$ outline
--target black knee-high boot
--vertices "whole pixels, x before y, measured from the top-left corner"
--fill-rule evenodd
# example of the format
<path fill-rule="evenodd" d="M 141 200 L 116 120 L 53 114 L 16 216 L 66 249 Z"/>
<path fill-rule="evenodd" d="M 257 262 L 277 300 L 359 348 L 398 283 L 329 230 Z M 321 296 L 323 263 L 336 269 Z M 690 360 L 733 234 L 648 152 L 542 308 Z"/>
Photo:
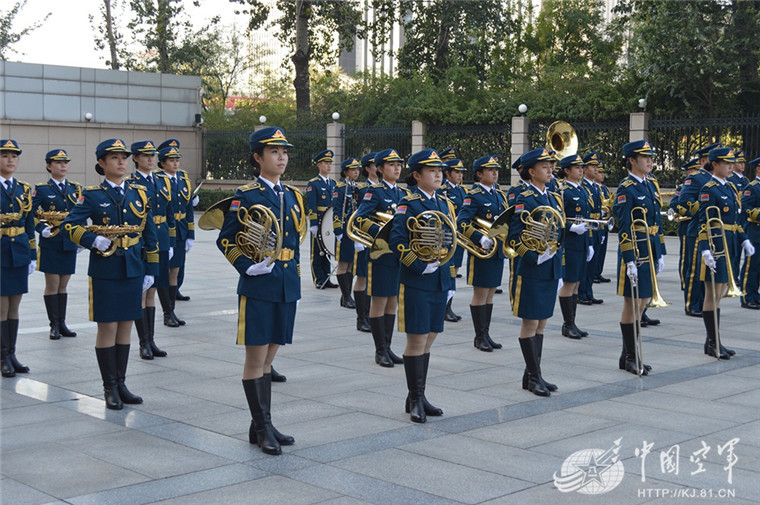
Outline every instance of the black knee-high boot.
<path fill-rule="evenodd" d="M 366 295 L 366 291 L 360 291 L 356 290 L 353 292 L 356 309 L 356 315 L 357 313 L 356 326 L 358 331 L 367 332 L 371 332 L 368 316 L 370 300 L 370 297 Z"/>
<path fill-rule="evenodd" d="M 51 295 L 44 295 L 43 298 L 46 309 L 50 327 L 49 339 L 54 340 L 58 340 L 61 338 L 60 327 L 59 303 L 57 294 Z"/>
<path fill-rule="evenodd" d="M 102 379 L 104 390 L 104 396 L 107 409 L 120 410 L 123 408 L 123 403 L 119 394 L 117 385 L 116 358 L 116 346 L 105 348 L 95 348 L 96 355 Z"/>
<path fill-rule="evenodd" d="M 8 326 L 8 320 L 0 322 L 0 340 L 1 344 L 0 365 L 3 377 L 15 377 L 16 373 L 10 359 L 10 334 Z"/>
<path fill-rule="evenodd" d="M 394 363 L 388 355 L 387 351 L 384 316 L 378 317 L 371 317 L 368 319 L 371 329 L 372 336 L 374 341 L 376 351 L 375 354 L 375 363 L 383 367 L 393 367 Z"/>
<path fill-rule="evenodd" d="M 270 369 L 271 381 L 274 382 L 286 382 L 287 378 L 287 377 L 282 374 L 281 374 L 275 370 L 273 366 L 271 366 Z"/>
<path fill-rule="evenodd" d="M 707 354 L 717 358 L 726 360 L 730 359 L 730 355 L 721 349 L 717 349 L 716 322 L 716 315 L 715 311 L 709 311 L 703 310 L 703 320 L 706 330 L 708 342 L 707 347 Z"/>
<path fill-rule="evenodd" d="M 540 379 L 540 373 L 535 352 L 535 345 L 533 341 L 535 337 L 528 338 L 518 338 L 528 373 L 527 380 L 527 390 L 539 396 L 543 396 L 547 397 L 551 394 Z"/>
<path fill-rule="evenodd" d="M 171 312 L 172 316 L 177 323 L 181 326 L 185 325 L 187 323 L 179 318 L 178 318 L 175 312 L 176 296 L 178 289 L 177 285 L 173 286 L 170 285 L 169 290 L 169 299 L 171 307 Z"/>
<path fill-rule="evenodd" d="M 66 337 L 76 337 L 77 333 L 73 331 L 68 328 L 65 322 L 67 309 L 67 293 L 58 293 L 59 312 L 58 310 L 59 318 L 59 331 L 61 336 Z"/>
<path fill-rule="evenodd" d="M 720 344 L 720 349 L 721 353 L 724 353 L 730 355 L 728 356 L 733 356 L 737 353 L 735 351 L 729 348 L 724 347 L 724 346 L 721 340 Z M 715 310 L 718 324 L 719 328 L 720 326 L 720 315 L 721 309 L 719 308 Z"/>
<path fill-rule="evenodd" d="M 541 364 L 544 334 L 536 334 L 533 339 L 534 342 L 536 358 L 539 371 L 539 376 L 544 385 L 548 390 L 552 392 L 557 390 L 558 388 L 556 385 L 545 380 L 542 375 L 541 368 Z"/>
<path fill-rule="evenodd" d="M 394 330 L 395 318 L 396 318 L 395 314 L 384 314 L 384 320 L 387 352 L 388 356 L 394 364 L 403 364 L 403 358 L 396 355 L 393 352 L 391 348 L 392 338 Z"/>
<path fill-rule="evenodd" d="M 243 387 L 252 417 L 252 427 L 255 438 L 250 437 L 251 432 L 249 430 L 249 441 L 259 446 L 265 454 L 278 455 L 282 452 L 279 442 L 275 438 L 271 425 L 267 424 L 265 415 L 266 405 L 266 398 L 270 397 L 271 391 L 271 382 L 266 380 L 263 376 L 255 379 L 242 380 Z"/>
<path fill-rule="evenodd" d="M 493 304 L 488 302 L 485 306 L 486 308 L 485 312 L 484 331 L 483 337 L 487 340 L 490 346 L 494 349 L 502 349 L 502 344 L 496 342 L 491 338 L 490 333 L 490 325 L 492 316 L 493 308 Z"/>
<path fill-rule="evenodd" d="M 295 442 L 294 437 L 283 434 L 273 426 L 271 419 L 271 391 L 272 373 L 268 374 L 264 374 L 263 377 L 268 384 L 266 390 L 268 394 L 265 399 L 265 420 L 271 428 L 275 438 L 280 445 L 293 445 Z M 255 437 L 255 430 L 252 431 Z"/>
<path fill-rule="evenodd" d="M 572 307 L 573 321 L 575 321 L 577 312 L 578 300 L 578 295 L 574 294 L 572 298 Z M 576 330 L 581 334 L 581 337 L 587 337 L 589 333 L 575 326 Z"/>
<path fill-rule="evenodd" d="M 156 308 L 154 307 L 146 307 L 145 319 L 147 338 L 153 357 L 167 357 L 167 352 L 157 347 L 155 343 L 155 314 Z"/>
<path fill-rule="evenodd" d="M 424 358 L 422 355 L 416 356 L 408 356 L 404 355 L 404 365 L 406 378 L 409 394 L 409 412 L 412 421 L 416 423 L 425 423 L 427 419 L 423 401 L 424 393 Z"/>
<path fill-rule="evenodd" d="M 148 337 L 147 322 L 146 323 L 147 315 L 147 307 L 142 309 L 143 317 L 134 321 L 139 341 L 139 351 L 141 359 L 150 360 L 154 359 Z"/>
<path fill-rule="evenodd" d="M 484 338 L 484 333 L 486 325 L 486 306 L 482 305 L 476 306 L 470 305 L 472 319 L 475 332 L 474 343 L 474 347 L 485 352 L 492 352 L 493 349 L 488 340 Z"/>
<path fill-rule="evenodd" d="M 351 296 L 351 288 L 353 279 L 353 275 L 349 272 L 345 272 L 336 276 L 341 291 L 340 306 L 351 309 L 355 309 L 356 307 L 355 300 Z"/>
<path fill-rule="evenodd" d="M 158 287 L 156 290 L 158 295 L 159 301 L 161 305 L 163 313 L 163 325 L 171 327 L 180 327 L 179 322 L 175 318 L 173 313 L 169 291 L 169 288 Z"/>
<path fill-rule="evenodd" d="M 10 361 L 16 373 L 27 373 L 31 370 L 29 367 L 24 365 L 19 362 L 15 355 L 19 324 L 19 319 L 8 319 L 9 341 L 9 355 Z"/>
<path fill-rule="evenodd" d="M 564 321 L 562 327 L 561 332 L 563 336 L 573 339 L 581 339 L 582 335 L 575 326 L 573 308 L 573 296 L 559 296 L 559 302 Z"/>
<path fill-rule="evenodd" d="M 143 399 L 139 396 L 135 395 L 129 391 L 125 383 L 126 373 L 129 357 L 130 345 L 116 344 L 115 348 L 116 372 L 116 383 L 119 396 L 124 404 L 139 404 L 143 403 Z"/>
<path fill-rule="evenodd" d="M 621 332 L 623 341 L 624 356 L 622 369 L 634 374 L 639 375 L 636 362 L 636 344 L 634 323 L 620 323 Z M 648 375 L 648 371 L 647 366 L 641 363 L 641 375 L 643 376 Z"/>
<path fill-rule="evenodd" d="M 426 384 L 430 357 L 430 353 L 426 353 L 422 355 L 424 357 L 423 362 L 424 370 L 423 375 L 422 398 L 425 414 L 429 416 L 443 416 L 443 410 L 432 405 L 427 399 L 425 395 Z M 410 414 L 411 402 L 411 395 L 408 394 L 405 406 L 405 412 Z"/>

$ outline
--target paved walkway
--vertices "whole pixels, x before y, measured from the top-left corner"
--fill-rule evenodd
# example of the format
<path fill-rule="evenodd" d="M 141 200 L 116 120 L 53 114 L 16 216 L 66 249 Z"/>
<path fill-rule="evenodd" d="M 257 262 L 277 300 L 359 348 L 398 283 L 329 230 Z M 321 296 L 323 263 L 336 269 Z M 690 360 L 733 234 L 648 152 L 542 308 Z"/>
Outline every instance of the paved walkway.
<path fill-rule="evenodd" d="M 134 344 L 127 385 L 146 402 L 120 411 L 106 411 L 93 349 L 95 325 L 87 321 L 86 254 L 82 254 L 70 288 L 69 326 L 79 332 L 78 338 L 49 341 L 42 299 L 43 274 L 35 273 L 21 307 L 21 328 L 17 353 L 32 373 L 1 381 L 2 503 L 16 505 L 53 503 L 88 504 L 388 504 L 735 503 L 760 503 L 760 313 L 740 308 L 736 298 L 722 301 L 723 341 L 738 352 L 733 360 L 718 362 L 702 354 L 703 321 L 683 315 L 674 256 L 670 256 L 660 284 L 664 298 L 674 305 L 649 312 L 664 323 L 644 330 L 644 357 L 655 371 L 643 379 L 616 369 L 621 343 L 618 324 L 622 300 L 614 295 L 614 283 L 595 285 L 596 296 L 605 299 L 603 306 L 579 307 L 578 324 L 592 334 L 580 342 L 561 337 L 559 306 L 546 331 L 543 371 L 561 389 L 549 398 L 540 398 L 520 389 L 523 362 L 516 339 L 520 323 L 510 314 L 505 294 L 497 300 L 491 335 L 505 347 L 490 354 L 473 349 L 468 303 L 472 291 L 461 280 L 453 308 L 465 319 L 448 325 L 433 347 L 427 395 L 446 415 L 416 426 L 402 410 L 406 391 L 403 368 L 385 369 L 374 365 L 371 335 L 354 331 L 354 312 L 338 307 L 338 290 L 316 291 L 305 277 L 293 345 L 282 349 L 274 363 L 288 382 L 273 385 L 273 418 L 279 429 L 297 439 L 280 457 L 267 456 L 246 441 L 250 419 L 240 381 L 244 352 L 235 342 L 237 275 L 214 246 L 214 232 L 200 232 L 189 260 L 187 285 L 181 290 L 193 300 L 177 304 L 177 313 L 188 322 L 181 330 L 157 326 L 157 343 L 170 354 L 167 358 L 142 361 Z M 614 278 L 614 241 L 604 272 Z M 394 350 L 401 355 L 405 337 L 395 336 Z M 678 251 L 677 241 L 668 238 L 668 250 Z"/>

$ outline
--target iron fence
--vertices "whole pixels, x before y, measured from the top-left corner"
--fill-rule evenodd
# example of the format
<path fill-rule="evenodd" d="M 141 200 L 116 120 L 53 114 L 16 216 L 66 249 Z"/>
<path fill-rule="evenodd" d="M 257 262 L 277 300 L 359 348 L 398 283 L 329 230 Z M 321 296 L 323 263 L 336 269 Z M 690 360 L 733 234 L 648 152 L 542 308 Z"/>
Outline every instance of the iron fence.
<path fill-rule="evenodd" d="M 474 161 L 483 156 L 496 154 L 502 157 L 502 168 L 499 174 L 499 184 L 509 184 L 511 175 L 510 151 L 511 147 L 511 125 L 501 125 L 472 125 L 460 126 L 444 125 L 428 127 L 425 136 L 425 145 L 440 150 L 453 146 L 458 149 L 460 159 L 468 169 L 464 176 L 464 181 L 468 183 L 473 182 L 473 174 L 471 168 Z"/>

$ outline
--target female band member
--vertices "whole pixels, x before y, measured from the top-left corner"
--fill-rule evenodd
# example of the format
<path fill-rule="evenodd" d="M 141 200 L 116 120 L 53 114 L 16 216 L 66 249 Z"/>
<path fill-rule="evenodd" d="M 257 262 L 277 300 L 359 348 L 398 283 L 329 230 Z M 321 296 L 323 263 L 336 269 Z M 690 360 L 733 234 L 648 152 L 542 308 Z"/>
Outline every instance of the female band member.
<path fill-rule="evenodd" d="M 395 256 L 389 252 L 369 260 L 367 294 L 370 298 L 369 321 L 376 349 L 375 360 L 378 365 L 385 367 L 392 367 L 396 364 L 402 364 L 404 360 L 391 351 L 391 347 L 399 284 L 399 264 Z M 402 197 L 408 194 L 407 190 L 399 188 L 397 184 L 403 165 L 403 160 L 394 149 L 386 149 L 376 154 L 375 163 L 381 182 L 366 189 L 356 213 L 356 225 L 365 232 L 374 237 L 379 233 L 380 225 L 370 217 L 376 212 L 393 214 Z"/>
<path fill-rule="evenodd" d="M 49 220 L 38 221 L 35 229 L 40 233 L 39 270 L 45 274 L 45 289 L 43 297 L 50 325 L 49 339 L 57 340 L 63 337 L 75 337 L 76 333 L 70 330 L 65 324 L 67 304 L 67 288 L 71 275 L 75 272 L 77 247 L 61 233 L 60 222 L 54 223 Z M 75 205 L 83 189 L 79 184 L 66 179 L 70 158 L 64 149 L 54 149 L 45 154 L 46 169 L 50 174 L 50 179 L 45 183 L 36 185 L 33 200 L 33 211 L 36 216 L 38 212 L 58 212 L 65 216 Z"/>
<path fill-rule="evenodd" d="M 293 146 L 286 139 L 283 129 L 278 127 L 267 127 L 252 133 L 249 138 L 250 160 L 259 176 L 257 181 L 237 189 L 217 240 L 217 245 L 227 259 L 239 273 L 237 343 L 246 349 L 242 383 L 252 417 L 249 433 L 249 443 L 258 444 L 265 454 L 281 455 L 281 445 L 292 445 L 295 438 L 280 433 L 271 422 L 271 364 L 280 346 L 292 343 L 297 302 L 300 298 L 300 234 L 305 233 L 307 213 L 302 196 L 295 188 L 282 185 L 280 179 L 288 164 L 288 148 Z M 253 259 L 246 256 L 236 241 L 236 236 L 244 227 L 245 216 L 255 211 L 254 204 L 269 208 L 277 219 L 282 239 L 282 249 L 276 258 Z"/>
<path fill-rule="evenodd" d="M 439 192 L 447 197 L 454 207 L 455 213 L 458 213 L 467 194 L 467 190 L 462 184 L 463 175 L 467 169 L 459 158 L 450 158 L 444 161 L 447 167 L 443 167 L 445 178 Z M 459 270 L 463 262 L 464 248 L 458 248 L 452 260 L 452 265 L 455 273 L 447 296 L 448 298 L 445 317 L 445 320 L 449 322 L 458 322 L 462 317 L 453 312 L 452 307 L 452 303 L 456 290 L 456 278 L 459 277 Z"/>
<path fill-rule="evenodd" d="M 124 384 L 129 355 L 132 321 L 142 318 L 142 294 L 153 282 L 158 270 L 158 245 L 155 225 L 146 192 L 142 186 L 125 184 L 129 151 L 121 139 L 109 139 L 97 145 L 96 154 L 97 159 L 96 172 L 106 177 L 101 185 L 86 188 L 64 222 L 65 229 L 72 241 L 79 246 L 91 249 L 88 273 L 90 277 L 90 319 L 98 323 L 95 350 L 103 382 L 107 409 L 121 410 L 124 404 L 141 404 L 143 399 L 131 393 Z M 93 224 L 92 228 L 85 226 L 89 218 Z"/>
<path fill-rule="evenodd" d="M 369 252 L 364 245 L 354 242 L 354 248 L 353 273 L 356 278 L 353 289 L 353 292 L 357 315 L 356 326 L 358 331 L 367 332 L 371 332 L 371 328 L 369 324 L 369 315 L 370 299 L 366 291 L 369 256 Z M 368 179 L 366 181 L 357 183 L 358 199 L 362 196 L 367 188 L 379 183 L 375 161 L 376 152 L 371 152 L 361 157 L 361 174 Z"/>
<path fill-rule="evenodd" d="M 18 373 L 28 373 L 30 368 L 18 362 L 15 352 L 19 323 L 19 307 L 23 294 L 28 292 L 28 276 L 32 274 L 36 267 L 36 246 L 32 208 L 32 193 L 30 185 L 14 178 L 14 174 L 18 166 L 18 161 L 22 151 L 16 141 L 11 139 L 2 139 L 0 144 L 0 219 L 2 235 L 0 237 L 0 269 L 0 334 L 2 354 L 0 360 L 3 377 L 13 377 Z"/>
<path fill-rule="evenodd" d="M 591 196 L 587 189 L 581 185 L 584 162 L 580 155 L 575 154 L 563 158 L 560 163 L 560 169 L 565 178 L 565 183 L 561 188 L 564 209 L 567 217 L 566 228 L 568 232 L 565 237 L 563 250 L 564 254 L 564 264 L 563 283 L 559 293 L 559 300 L 564 322 L 562 328 L 562 335 L 572 339 L 580 339 L 588 334 L 576 326 L 575 322 L 579 284 L 586 274 L 586 270 L 594 254 L 594 249 L 587 224 L 583 222 L 573 222 L 571 218 L 588 218 L 592 207 L 592 201 Z"/>
<path fill-rule="evenodd" d="M 640 334 L 640 330 L 636 331 L 633 324 L 640 325 L 642 313 L 653 293 L 652 276 L 652 269 L 659 271 L 665 266 L 660 247 L 661 219 L 660 208 L 653 185 L 647 181 L 648 174 L 652 171 L 654 150 L 647 140 L 629 142 L 623 146 L 623 155 L 629 176 L 622 181 L 618 187 L 613 210 L 619 228 L 618 265 L 618 295 L 623 296 L 624 300 L 620 324 L 623 343 L 623 350 L 619 362 L 619 368 L 635 374 L 647 375 L 651 367 L 642 363 L 637 366 L 636 334 Z M 633 227 L 632 219 L 643 219 L 646 223 L 646 230 L 641 226 Z M 652 253 L 649 258 L 647 242 L 643 239 L 647 234 Z M 634 287 L 638 292 L 635 298 Z M 639 251 L 638 258 L 634 251 Z"/>
<path fill-rule="evenodd" d="M 729 280 L 729 269 L 732 258 L 740 255 L 739 247 L 743 248 L 748 258 L 756 251 L 739 224 L 741 213 L 741 207 L 735 191 L 727 181 L 732 172 L 732 164 L 736 162 L 733 149 L 724 147 L 710 150 L 705 170 L 712 173 L 712 179 L 702 187 L 699 193 L 699 207 L 698 216 L 700 233 L 698 246 L 702 258 L 700 278 L 704 283 L 705 291 L 702 313 L 707 335 L 705 346 L 705 353 L 716 358 L 729 359 L 735 352 L 718 344 L 720 313 L 720 299 L 726 294 Z M 708 223 L 708 219 L 720 219 L 722 231 L 727 249 L 725 251 L 723 237 L 719 237 L 714 222 Z"/>
<path fill-rule="evenodd" d="M 544 331 L 548 319 L 553 315 L 558 283 L 561 276 L 561 266 L 562 250 L 543 244 L 546 250 L 541 252 L 531 249 L 524 243 L 522 233 L 526 229 L 525 214 L 541 206 L 547 206 L 562 214 L 562 197 L 548 190 L 547 185 L 552 179 L 553 156 L 545 149 L 536 149 L 524 153 L 520 158 L 520 177 L 528 183 L 526 189 L 516 197 L 514 214 L 509 228 L 508 243 L 520 257 L 517 267 L 517 275 L 513 308 L 514 315 L 522 319 L 519 341 L 526 367 L 523 377 L 523 388 L 528 390 L 539 396 L 550 396 L 550 391 L 555 391 L 558 387 L 544 380 L 540 369 Z"/>
<path fill-rule="evenodd" d="M 452 278 L 451 259 L 442 264 L 439 260 L 424 261 L 418 257 L 414 243 L 421 239 L 412 231 L 416 224 L 431 226 L 429 221 L 425 221 L 424 212 L 434 211 L 446 214 L 454 225 L 454 212 L 446 197 L 435 193 L 441 187 L 443 163 L 434 149 L 426 149 L 412 155 L 409 159 L 410 176 L 405 179 L 412 192 L 401 200 L 393 219 L 389 246 L 400 263 L 399 310 L 399 330 L 407 333 L 407 342 L 403 357 L 408 390 L 405 409 L 413 422 L 424 423 L 427 415 L 440 416 L 444 412 L 426 401 L 425 388 L 431 347 L 438 333 L 442 332 L 448 292 Z M 440 253 L 447 254 L 446 245 L 442 243 Z M 449 229 L 452 236 L 455 230 Z"/>
<path fill-rule="evenodd" d="M 496 252 L 488 259 L 477 258 L 474 254 L 468 254 L 467 275 L 467 283 L 473 286 L 473 294 L 470 307 L 475 332 L 474 346 L 481 351 L 490 352 L 494 349 L 500 349 L 502 345 L 493 341 L 490 336 L 490 324 L 493 307 L 493 298 L 497 288 L 501 284 L 504 262 L 502 248 L 491 239 L 479 231 L 472 223 L 476 217 L 492 223 L 507 207 L 507 196 L 500 190 L 495 188 L 501 166 L 499 155 L 483 156 L 473 162 L 473 169 L 477 181 L 468 192 L 457 215 L 457 223 L 459 230 L 475 244 L 486 250 L 496 247 Z"/>
<path fill-rule="evenodd" d="M 336 275 L 341 292 L 340 306 L 352 309 L 356 308 L 355 302 L 351 295 L 353 281 L 352 266 L 355 254 L 354 243 L 345 232 L 344 226 L 350 216 L 357 207 L 357 195 L 358 190 L 356 183 L 361 165 L 358 159 L 349 157 L 341 163 L 341 177 L 343 181 L 337 183 L 332 196 L 332 204 L 334 217 L 335 235 L 337 246 L 338 265 Z"/>

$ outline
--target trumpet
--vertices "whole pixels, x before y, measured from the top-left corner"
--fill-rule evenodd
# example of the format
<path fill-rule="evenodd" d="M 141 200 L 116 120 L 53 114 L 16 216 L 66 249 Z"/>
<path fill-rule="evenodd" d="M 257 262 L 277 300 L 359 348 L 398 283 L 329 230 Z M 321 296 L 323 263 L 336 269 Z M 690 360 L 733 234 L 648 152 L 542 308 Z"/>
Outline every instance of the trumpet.
<path fill-rule="evenodd" d="M 35 215 L 38 221 L 51 227 L 49 238 L 57 235 L 64 220 L 68 216 L 68 212 L 64 211 L 43 211 L 42 209 L 38 209 Z"/>
<path fill-rule="evenodd" d="M 410 248 L 422 262 L 431 263 L 437 261 L 442 264 L 447 262 L 453 257 L 457 244 L 456 226 L 450 217 L 439 211 L 430 210 L 407 219 L 407 228 L 409 232 L 409 244 Z"/>
<path fill-rule="evenodd" d="M 113 255 L 119 248 L 126 249 L 138 242 L 140 237 L 129 237 L 128 234 L 139 233 L 143 231 L 145 223 L 144 217 L 141 225 L 96 225 L 84 226 L 85 230 L 107 238 L 111 240 L 109 247 L 104 251 L 96 250 L 97 254 L 106 257 Z M 67 231 L 72 225 L 67 224 Z"/>
<path fill-rule="evenodd" d="M 676 213 L 674 209 L 671 208 L 666 211 L 661 211 L 660 214 L 664 217 L 666 217 L 668 221 L 673 221 L 678 223 L 692 219 L 688 216 L 683 216 Z"/>
<path fill-rule="evenodd" d="M 550 206 L 540 206 L 530 211 L 522 211 L 520 218 L 525 227 L 520 234 L 520 241 L 530 250 L 542 254 L 547 251 L 552 252 L 556 252 L 559 248 L 564 238 L 565 228 L 565 220 L 563 214 Z"/>
<path fill-rule="evenodd" d="M 611 230 L 614 225 L 614 217 L 610 217 L 607 219 L 592 219 L 580 217 L 573 217 L 568 220 L 577 224 L 582 223 L 586 223 L 589 230 L 600 230 L 603 226 Z"/>

